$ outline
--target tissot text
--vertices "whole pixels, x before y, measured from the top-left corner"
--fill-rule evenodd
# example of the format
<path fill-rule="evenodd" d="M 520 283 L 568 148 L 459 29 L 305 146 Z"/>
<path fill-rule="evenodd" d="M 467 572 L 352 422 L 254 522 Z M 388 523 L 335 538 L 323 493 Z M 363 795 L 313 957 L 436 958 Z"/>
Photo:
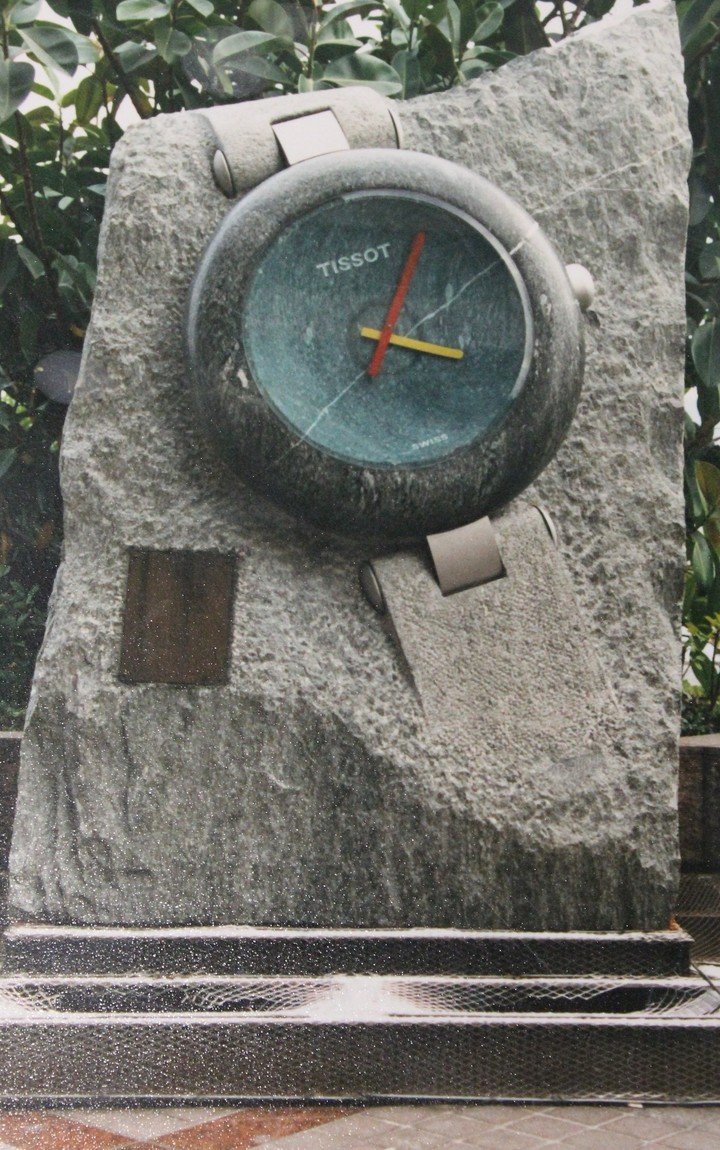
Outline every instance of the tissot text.
<path fill-rule="evenodd" d="M 330 276 L 362 267 L 366 264 L 371 264 L 383 259 L 388 259 L 390 243 L 383 243 L 376 246 L 367 248 L 363 251 L 354 252 L 316 265 L 316 270 L 321 271 L 326 278 Z"/>

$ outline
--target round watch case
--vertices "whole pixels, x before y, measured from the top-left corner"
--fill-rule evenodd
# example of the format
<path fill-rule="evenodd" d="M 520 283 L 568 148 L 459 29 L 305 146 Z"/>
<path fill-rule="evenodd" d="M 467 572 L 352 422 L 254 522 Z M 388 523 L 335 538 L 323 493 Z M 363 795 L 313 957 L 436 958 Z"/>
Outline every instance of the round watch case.
<path fill-rule="evenodd" d="M 500 189 L 461 166 L 422 153 L 364 148 L 306 160 L 271 177 L 247 195 L 228 213 L 201 260 L 192 287 L 186 328 L 190 385 L 199 421 L 223 457 L 245 480 L 289 511 L 340 533 L 400 540 L 457 527 L 491 513 L 520 493 L 553 458 L 573 418 L 582 380 L 583 346 L 581 313 L 563 264 L 535 221 Z M 381 444 L 372 460 L 338 448 L 331 436 L 325 440 L 292 419 L 294 344 L 283 348 L 283 308 L 286 304 L 281 280 L 272 281 L 275 295 L 261 296 L 247 318 L 263 268 L 284 237 L 302 235 L 303 221 L 315 221 L 322 207 L 358 196 L 360 200 L 375 196 L 413 197 L 470 222 L 494 249 L 517 289 L 522 357 L 516 380 L 496 418 L 467 441 L 429 458 L 385 458 Z M 267 317 L 267 349 L 263 347 L 263 300 L 274 305 Z M 436 403 L 453 402 L 451 384 L 446 393 L 436 389 Z M 270 350 L 279 340 L 280 352 L 276 371 Z M 292 298 L 295 308 L 304 306 L 296 288 Z M 428 357 L 418 356 L 420 377 Z M 381 384 L 392 389 L 392 376 Z"/>

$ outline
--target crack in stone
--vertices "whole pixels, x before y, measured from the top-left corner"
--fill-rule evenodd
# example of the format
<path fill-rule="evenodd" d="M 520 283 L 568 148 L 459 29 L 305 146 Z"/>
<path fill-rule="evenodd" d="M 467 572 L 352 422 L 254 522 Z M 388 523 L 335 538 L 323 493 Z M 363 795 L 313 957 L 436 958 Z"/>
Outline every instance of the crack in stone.
<path fill-rule="evenodd" d="M 543 206 L 535 211 L 536 215 L 540 216 L 556 208 L 560 204 L 574 197 L 592 189 L 605 180 L 630 170 L 643 168 L 657 158 L 678 148 L 685 148 L 685 143 L 680 140 L 674 140 L 673 142 L 651 153 L 642 159 L 632 161 L 606 172 L 601 173 L 586 183 L 579 186 L 556 198 L 550 203 Z M 612 191 L 623 190 L 617 188 L 606 189 Z"/>

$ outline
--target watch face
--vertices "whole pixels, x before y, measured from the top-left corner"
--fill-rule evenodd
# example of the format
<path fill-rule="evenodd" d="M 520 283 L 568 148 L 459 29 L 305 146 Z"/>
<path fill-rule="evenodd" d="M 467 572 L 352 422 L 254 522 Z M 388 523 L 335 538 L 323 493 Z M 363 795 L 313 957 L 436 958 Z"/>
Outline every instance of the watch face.
<path fill-rule="evenodd" d="M 306 160 L 266 180 L 231 208 L 209 244 L 193 279 L 187 321 L 188 376 L 197 419 L 211 443 L 244 480 L 292 514 L 342 533 L 398 541 L 459 526 L 493 512 L 522 491 L 553 457 L 570 424 L 579 395 L 583 361 L 580 313 L 562 263 L 534 220 L 498 188 L 468 170 L 435 157 L 399 150 L 361 149 Z"/>
<path fill-rule="evenodd" d="M 432 197 L 402 191 L 355 192 L 332 200 L 295 220 L 267 247 L 252 275 L 241 318 L 240 334 L 252 379 L 269 404 L 297 437 L 334 456 L 363 465 L 406 467 L 438 460 L 478 440 L 501 419 L 523 386 L 531 360 L 533 327 L 527 291 L 515 265 L 498 240 L 465 213 Z"/>

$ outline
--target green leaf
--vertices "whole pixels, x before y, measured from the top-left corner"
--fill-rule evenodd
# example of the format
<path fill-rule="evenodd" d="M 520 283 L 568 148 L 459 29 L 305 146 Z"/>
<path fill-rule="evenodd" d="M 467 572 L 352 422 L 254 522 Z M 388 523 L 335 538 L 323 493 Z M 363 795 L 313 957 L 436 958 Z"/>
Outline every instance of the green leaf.
<path fill-rule="evenodd" d="M 695 474 L 698 487 L 702 494 L 710 511 L 715 510 L 720 504 L 720 470 L 707 461 L 700 460 L 695 462 Z"/>
<path fill-rule="evenodd" d="M 193 9 L 203 16 L 210 16 L 215 8 L 211 0 L 185 0 Z"/>
<path fill-rule="evenodd" d="M 318 45 L 328 43 L 346 42 L 359 43 L 356 39 L 350 25 L 347 21 L 336 21 L 331 25 L 321 28 L 316 41 Z"/>
<path fill-rule="evenodd" d="M 693 0 L 680 17 L 680 31 L 681 45 L 685 54 L 690 57 L 694 56 L 697 50 L 715 31 L 713 22 L 720 12 L 720 0 Z"/>
<path fill-rule="evenodd" d="M 685 469 L 685 484 L 686 506 L 687 512 L 691 518 L 693 527 L 700 526 L 707 516 L 708 510 L 706 502 L 698 486 L 693 464 L 689 462 Z"/>
<path fill-rule="evenodd" d="M 155 41 L 159 54 L 166 63 L 172 64 L 184 57 L 192 49 L 192 42 L 186 34 L 172 27 L 168 22 L 163 22 L 155 25 Z"/>
<path fill-rule="evenodd" d="M 326 62 L 354 52 L 363 47 L 362 42 L 354 39 L 336 39 L 328 38 L 318 43 L 316 50 L 316 59 L 322 61 Z"/>
<path fill-rule="evenodd" d="M 7 119 L 18 109 L 32 89 L 35 72 L 34 68 L 30 63 L 5 60 L 0 57 L 0 122 Z"/>
<path fill-rule="evenodd" d="M 714 669 L 710 658 L 702 651 L 698 651 L 693 653 L 691 660 L 692 671 L 696 677 L 704 695 L 708 697 L 711 693 L 714 679 L 717 673 Z"/>
<path fill-rule="evenodd" d="M 463 76 L 468 80 L 474 79 L 492 69 L 492 66 L 485 60 L 477 58 L 465 58 L 460 65 L 460 70 Z"/>
<path fill-rule="evenodd" d="M 101 52 L 98 46 L 88 36 L 80 34 L 73 29 L 66 29 L 66 33 L 74 44 L 78 55 L 79 64 L 96 64 L 101 56 Z"/>
<path fill-rule="evenodd" d="M 0 451 L 0 477 L 5 475 L 14 462 L 17 454 L 17 448 L 8 448 Z"/>
<path fill-rule="evenodd" d="M 691 342 L 691 354 L 694 365 L 702 381 L 707 385 L 717 387 L 720 383 L 720 323 L 716 319 L 699 326 L 694 333 Z"/>
<path fill-rule="evenodd" d="M 358 52 L 343 57 L 330 63 L 325 70 L 322 78 L 336 86 L 349 86 L 355 84 L 369 85 L 384 95 L 398 95 L 402 90 L 402 80 L 394 68 L 389 64 L 370 53 Z"/>
<path fill-rule="evenodd" d="M 706 592 L 712 588 L 715 571 L 715 566 L 712 551 L 704 535 L 696 531 L 692 537 L 692 549 L 691 564 L 700 589 Z"/>
<path fill-rule="evenodd" d="M 116 11 L 117 20 L 124 21 L 144 22 L 163 18 L 169 16 L 171 9 L 171 4 L 158 0 L 121 0 Z"/>
<path fill-rule="evenodd" d="M 81 81 L 74 93 L 72 94 L 76 118 L 79 123 L 84 123 L 94 119 L 103 103 L 103 87 L 95 74 L 91 74 Z"/>
<path fill-rule="evenodd" d="M 496 49 L 483 45 L 479 45 L 465 52 L 463 59 L 468 60 L 483 60 L 489 67 L 494 69 L 500 67 L 515 58 L 513 54 L 501 49 Z"/>
<path fill-rule="evenodd" d="M 18 256 L 30 273 L 34 280 L 45 274 L 45 268 L 40 259 L 24 244 L 18 244 L 17 251 Z"/>
<path fill-rule="evenodd" d="M 440 28 L 431 24 L 424 28 L 420 45 L 419 56 L 424 74 L 431 79 L 435 77 L 447 78 L 453 75 L 455 68 L 455 58 L 452 45 Z"/>
<path fill-rule="evenodd" d="M 37 22 L 28 28 L 20 28 L 20 34 L 28 53 L 33 55 L 42 63 L 51 68 L 55 66 L 69 74 L 74 72 L 79 62 L 78 50 L 73 38 L 63 29 L 56 25 Z"/>
<path fill-rule="evenodd" d="M 255 51 L 261 47 L 267 48 L 272 44 L 278 43 L 276 37 L 272 34 L 260 31 L 245 31 L 230 35 L 219 42 L 213 50 L 213 63 L 217 65 L 226 61 L 230 61 L 250 51 Z"/>
<path fill-rule="evenodd" d="M 0 253 L 0 296 L 4 293 L 7 288 L 14 280 L 17 274 L 19 265 L 18 258 L 18 246 L 16 243 L 7 241 L 3 243 Z"/>
<path fill-rule="evenodd" d="M 711 192 L 704 180 L 696 174 L 692 174 L 689 180 L 689 193 L 690 197 L 689 214 L 689 223 L 690 227 L 696 226 L 704 220 L 711 208 Z"/>
<path fill-rule="evenodd" d="M 716 554 L 720 551 L 720 514 L 716 512 L 711 515 L 705 522 L 703 526 L 706 537 Z"/>
<path fill-rule="evenodd" d="M 379 6 L 378 0 L 340 0 L 342 1 L 323 11 L 321 23 L 321 28 L 326 28 L 332 25 L 335 21 L 355 15 L 365 15 Z"/>
<path fill-rule="evenodd" d="M 412 21 L 400 2 L 400 0 L 384 0 L 384 5 L 394 18 L 399 26 L 404 31 L 409 31 Z"/>
<path fill-rule="evenodd" d="M 708 244 L 702 249 L 698 261 L 698 266 L 702 277 L 707 280 L 711 280 L 720 278 L 720 241 L 716 241 Z"/>
<path fill-rule="evenodd" d="M 294 36 L 294 30 L 292 21 L 283 7 L 275 0 L 253 0 L 248 10 L 248 16 L 264 31 L 273 35 L 279 40 L 292 44 Z"/>
<path fill-rule="evenodd" d="M 393 57 L 392 64 L 402 81 L 402 98 L 409 98 L 418 94 L 423 90 L 421 70 L 417 50 L 405 50 L 399 52 Z"/>
<path fill-rule="evenodd" d="M 144 66 L 156 57 L 158 53 L 156 48 L 152 45 L 138 43 L 133 41 L 127 41 L 114 49 L 114 53 L 118 59 L 125 73 L 130 74 L 137 69 Z"/>
<path fill-rule="evenodd" d="M 494 34 L 503 23 L 504 11 L 502 4 L 494 1 L 485 4 L 477 11 L 478 23 L 470 38 L 476 42 L 484 41 Z"/>
<path fill-rule="evenodd" d="M 271 61 L 265 58 L 252 53 L 243 54 L 242 61 L 242 69 L 244 73 L 270 81 L 272 83 L 287 83 L 287 76 Z"/>
<path fill-rule="evenodd" d="M 551 40 L 542 25 L 538 7 L 533 0 L 515 0 L 507 8 L 504 25 L 503 37 L 506 49 L 517 55 L 525 55 L 537 48 L 550 46 Z"/>
<path fill-rule="evenodd" d="M 438 4 L 436 0 L 402 0 L 402 4 L 403 8 L 412 22 L 418 23 L 424 16 L 432 22 L 437 23 L 442 17 L 446 10 L 445 0 Z"/>
<path fill-rule="evenodd" d="M 41 8 L 41 0 L 16 0 L 7 13 L 8 24 L 12 26 L 17 27 L 34 22 Z"/>
<path fill-rule="evenodd" d="M 455 0 L 444 0 L 445 17 L 437 22 L 437 28 L 445 37 L 452 47 L 453 53 L 458 55 L 462 47 L 461 36 L 462 18 L 460 9 Z M 453 70 L 454 68 L 454 55 L 453 56 Z M 429 27 L 435 27 L 432 23 Z"/>

